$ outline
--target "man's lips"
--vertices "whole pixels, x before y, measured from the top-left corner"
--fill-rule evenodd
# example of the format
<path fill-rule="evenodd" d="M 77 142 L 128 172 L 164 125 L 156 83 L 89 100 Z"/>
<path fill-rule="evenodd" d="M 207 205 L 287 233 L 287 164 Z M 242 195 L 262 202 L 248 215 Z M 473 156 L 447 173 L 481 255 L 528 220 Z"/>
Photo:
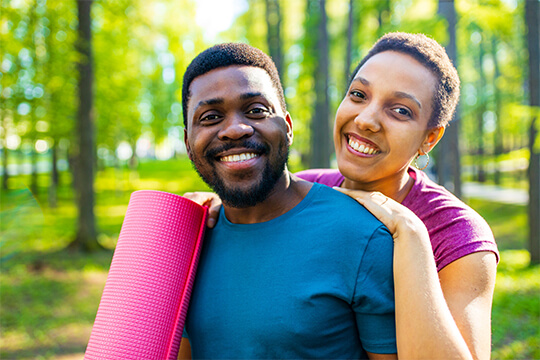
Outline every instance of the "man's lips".
<path fill-rule="evenodd" d="M 234 163 L 246 161 L 254 158 L 259 156 L 259 155 L 252 152 L 243 152 L 239 154 L 235 154 L 227 155 L 219 157 L 219 161 L 222 162 L 229 162 Z"/>
<path fill-rule="evenodd" d="M 243 142 L 229 143 L 225 143 L 218 147 L 210 149 L 205 153 L 205 157 L 210 161 L 215 160 L 222 162 L 233 162 L 246 161 L 262 155 L 268 152 L 267 146 L 253 141 L 241 141 Z"/>
<path fill-rule="evenodd" d="M 376 155 L 382 152 L 376 145 L 371 142 L 364 139 L 361 139 L 350 134 L 345 134 L 348 146 L 357 152 L 368 155 Z"/>

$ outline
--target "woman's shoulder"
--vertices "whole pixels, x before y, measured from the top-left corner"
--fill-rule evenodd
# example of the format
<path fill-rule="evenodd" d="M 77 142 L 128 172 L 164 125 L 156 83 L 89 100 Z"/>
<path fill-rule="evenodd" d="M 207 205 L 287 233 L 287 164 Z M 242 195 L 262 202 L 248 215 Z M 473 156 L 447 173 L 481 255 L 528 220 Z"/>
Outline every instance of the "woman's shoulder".
<path fill-rule="evenodd" d="M 438 269 L 440 269 L 458 258 L 477 251 L 492 251 L 498 256 L 497 248 L 493 234 L 489 225 L 481 215 L 445 188 L 437 184 L 421 171 L 412 170 L 415 183 L 409 194 L 402 204 L 414 212 L 425 224 L 429 233 Z"/>

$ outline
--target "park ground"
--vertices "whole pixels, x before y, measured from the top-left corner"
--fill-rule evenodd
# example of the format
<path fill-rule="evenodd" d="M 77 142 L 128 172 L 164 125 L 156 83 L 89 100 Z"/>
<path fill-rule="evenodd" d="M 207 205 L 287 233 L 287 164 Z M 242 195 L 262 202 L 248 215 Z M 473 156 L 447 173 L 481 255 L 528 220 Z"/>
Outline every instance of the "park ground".
<path fill-rule="evenodd" d="M 100 243 L 108 249 L 90 254 L 71 252 L 65 249 L 74 236 L 76 211 L 68 173 L 62 173 L 56 208 L 50 208 L 48 198 L 48 175 L 39 175 L 39 192 L 34 195 L 27 189 L 28 178 L 22 175 L 9 180 L 12 190 L 1 192 L 0 293 L 0 359 L 46 359 L 69 360 L 83 358 L 117 239 L 131 192 L 138 189 L 154 189 L 181 194 L 187 191 L 206 189 L 185 158 L 161 162 L 140 163 L 137 171 L 110 168 L 99 172 L 96 183 L 96 212 Z M 484 216 L 492 228 L 501 252 L 501 259 L 498 270 L 492 317 L 493 359 L 540 359 L 540 266 L 530 266 L 526 246 L 527 228 L 526 207 L 521 204 L 507 204 L 478 197 L 465 199 L 471 206 Z"/>

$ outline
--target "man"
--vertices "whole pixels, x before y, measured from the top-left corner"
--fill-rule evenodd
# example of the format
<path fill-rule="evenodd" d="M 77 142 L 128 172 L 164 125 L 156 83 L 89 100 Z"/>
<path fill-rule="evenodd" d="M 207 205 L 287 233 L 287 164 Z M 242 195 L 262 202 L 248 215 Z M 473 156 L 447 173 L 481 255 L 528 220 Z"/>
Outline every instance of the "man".
<path fill-rule="evenodd" d="M 263 358 L 267 359 L 330 358 L 395 358 L 396 353 L 392 271 L 392 238 L 387 229 L 366 210 L 350 198 L 327 187 L 302 181 L 287 171 L 288 148 L 293 143 L 292 120 L 286 109 L 282 87 L 274 64 L 266 54 L 246 44 L 221 44 L 206 50 L 194 59 L 185 72 L 183 86 L 183 108 L 186 148 L 197 172 L 223 200 L 223 206 L 216 226 L 207 232 L 186 323 L 193 358 Z M 181 356 L 188 343 L 183 339 Z"/>

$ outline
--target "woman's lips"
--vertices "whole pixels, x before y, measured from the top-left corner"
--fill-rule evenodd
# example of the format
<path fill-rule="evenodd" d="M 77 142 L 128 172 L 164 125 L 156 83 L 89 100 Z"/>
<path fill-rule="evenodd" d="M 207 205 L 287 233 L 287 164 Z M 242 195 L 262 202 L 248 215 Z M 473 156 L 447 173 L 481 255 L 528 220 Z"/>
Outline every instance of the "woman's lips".
<path fill-rule="evenodd" d="M 376 155 L 382 152 L 379 149 L 373 144 L 369 142 L 365 141 L 364 141 L 353 136 L 348 134 L 347 136 L 346 134 L 347 142 L 348 146 L 355 151 L 366 155 Z"/>

